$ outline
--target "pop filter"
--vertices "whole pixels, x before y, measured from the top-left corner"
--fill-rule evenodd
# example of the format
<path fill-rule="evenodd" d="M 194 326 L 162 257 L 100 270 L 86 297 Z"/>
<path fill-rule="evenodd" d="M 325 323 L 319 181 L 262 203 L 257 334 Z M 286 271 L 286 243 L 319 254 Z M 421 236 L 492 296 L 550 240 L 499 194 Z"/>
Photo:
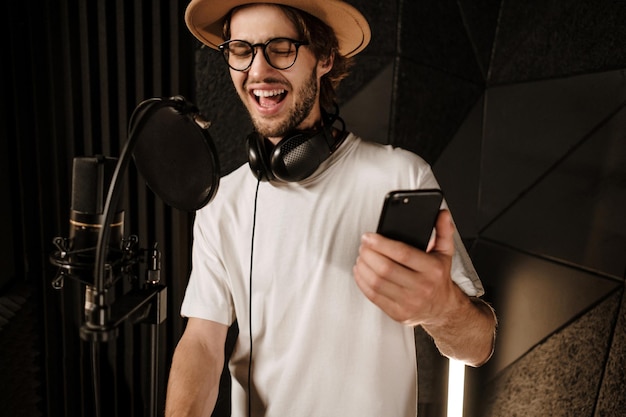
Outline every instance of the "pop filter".
<path fill-rule="evenodd" d="M 185 211 L 192 212 L 201 208 L 208 204 L 216 193 L 219 183 L 219 163 L 215 146 L 207 130 L 209 124 L 200 116 L 197 108 L 180 96 L 169 98 L 156 98 L 147 100 L 139 104 L 129 123 L 130 134 L 134 139 L 133 157 L 136 165 L 151 190 L 169 206 Z"/>

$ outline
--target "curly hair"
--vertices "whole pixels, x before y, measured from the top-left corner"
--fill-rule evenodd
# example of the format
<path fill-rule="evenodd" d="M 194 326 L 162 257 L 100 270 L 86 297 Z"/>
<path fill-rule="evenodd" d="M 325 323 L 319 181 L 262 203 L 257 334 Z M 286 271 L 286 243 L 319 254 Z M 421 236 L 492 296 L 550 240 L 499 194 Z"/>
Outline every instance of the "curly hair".
<path fill-rule="evenodd" d="M 337 97 L 336 89 L 341 81 L 348 75 L 353 62 L 352 58 L 348 58 L 339 54 L 339 46 L 337 38 L 332 28 L 316 17 L 299 9 L 288 6 L 275 4 L 282 10 L 294 25 L 301 39 L 309 42 L 308 46 L 318 60 L 322 60 L 333 59 L 333 65 L 330 71 L 321 77 L 320 86 L 320 105 L 326 109 L 332 109 L 336 103 Z M 223 33 L 223 38 L 226 40 L 230 39 L 230 23 L 231 17 L 234 11 L 245 6 L 240 6 L 231 10 L 224 20 Z"/>

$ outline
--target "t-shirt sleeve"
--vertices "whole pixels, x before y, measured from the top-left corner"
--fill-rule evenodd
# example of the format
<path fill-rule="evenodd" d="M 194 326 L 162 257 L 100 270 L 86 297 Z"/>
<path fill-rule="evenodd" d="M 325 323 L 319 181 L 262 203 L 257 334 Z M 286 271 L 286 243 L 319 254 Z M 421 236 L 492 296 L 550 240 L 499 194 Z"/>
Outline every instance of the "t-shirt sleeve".
<path fill-rule="evenodd" d="M 189 280 L 181 308 L 181 316 L 186 317 L 195 317 L 213 321 L 227 325 L 233 324 L 235 316 L 231 292 L 227 279 L 227 272 L 222 258 L 216 248 L 219 243 L 218 230 L 211 227 L 211 223 L 207 221 L 212 216 L 205 216 L 201 210 L 196 215 L 193 229 L 192 268 Z"/>
<path fill-rule="evenodd" d="M 466 250 L 459 233 L 456 229 L 454 234 L 455 252 L 452 263 L 451 275 L 453 280 L 468 296 L 475 297 L 481 297 L 484 293 L 484 289 L 481 281 Z"/>

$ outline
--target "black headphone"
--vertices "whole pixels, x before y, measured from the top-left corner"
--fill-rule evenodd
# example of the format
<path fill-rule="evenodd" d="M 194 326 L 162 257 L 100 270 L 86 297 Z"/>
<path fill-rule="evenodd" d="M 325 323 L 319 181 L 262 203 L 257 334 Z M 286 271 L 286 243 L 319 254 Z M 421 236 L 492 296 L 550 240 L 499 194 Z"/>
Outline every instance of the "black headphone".
<path fill-rule="evenodd" d="M 316 129 L 300 131 L 294 131 L 286 135 L 279 143 L 274 146 L 256 131 L 247 136 L 247 146 L 249 166 L 256 178 L 261 181 L 273 181 L 278 180 L 288 182 L 295 182 L 303 180 L 312 174 L 339 146 L 345 137 L 345 124 L 336 110 L 335 114 L 329 114 L 322 109 L 322 125 L 320 129 Z M 342 129 L 336 139 L 332 136 L 333 124 L 338 120 L 342 123 Z"/>

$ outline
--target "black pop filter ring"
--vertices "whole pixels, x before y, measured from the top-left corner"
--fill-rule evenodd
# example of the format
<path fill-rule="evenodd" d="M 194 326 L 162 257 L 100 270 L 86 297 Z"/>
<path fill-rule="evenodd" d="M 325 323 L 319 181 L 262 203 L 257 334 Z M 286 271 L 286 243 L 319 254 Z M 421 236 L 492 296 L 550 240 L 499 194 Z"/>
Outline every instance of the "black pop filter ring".
<path fill-rule="evenodd" d="M 139 105 L 138 112 L 130 121 L 130 130 L 136 138 L 133 154 L 135 164 L 151 190 L 169 206 L 185 211 L 193 212 L 207 205 L 215 195 L 219 182 L 219 162 L 214 144 L 206 129 L 206 123 L 199 115 L 197 108 L 178 96 L 167 99 L 151 99 Z M 141 123 L 142 117 L 146 121 Z"/>
<path fill-rule="evenodd" d="M 201 118 L 196 107 L 180 96 L 168 98 L 155 98 L 146 100 L 139 104 L 130 118 L 128 138 L 114 171 L 104 207 L 102 226 L 99 231 L 94 270 L 94 278 L 96 290 L 101 293 L 104 289 L 106 249 L 110 234 L 110 226 L 114 213 L 111 207 L 116 207 L 121 193 L 120 180 L 125 172 L 132 152 L 137 166 L 150 188 L 168 205 L 186 211 L 194 211 L 209 203 L 217 191 L 219 183 L 219 164 L 214 145 L 206 130 L 208 123 Z"/>

